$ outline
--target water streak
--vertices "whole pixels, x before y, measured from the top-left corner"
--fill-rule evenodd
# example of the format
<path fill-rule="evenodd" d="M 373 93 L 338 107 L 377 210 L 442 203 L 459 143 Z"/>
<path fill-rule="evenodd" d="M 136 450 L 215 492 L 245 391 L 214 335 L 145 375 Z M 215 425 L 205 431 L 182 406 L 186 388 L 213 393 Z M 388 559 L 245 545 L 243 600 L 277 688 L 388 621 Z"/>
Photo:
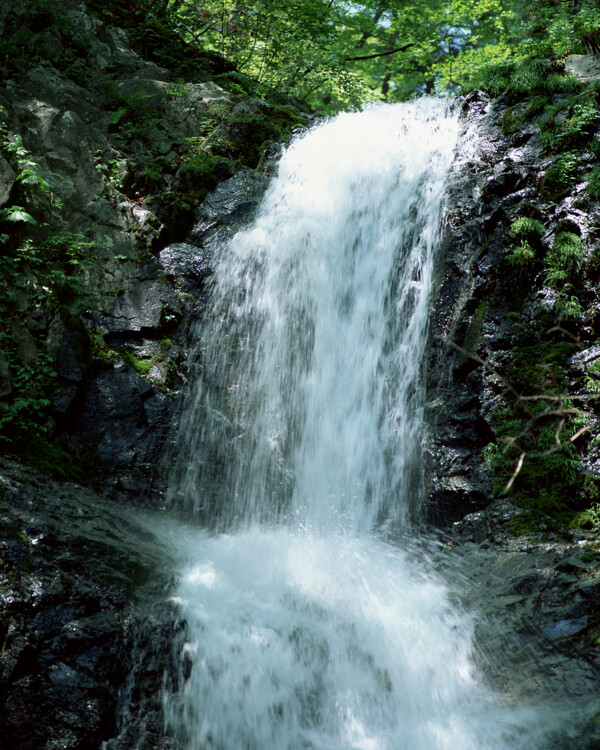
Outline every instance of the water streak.
<path fill-rule="evenodd" d="M 471 621 L 451 606 L 446 589 L 415 552 L 385 540 L 406 527 L 407 510 L 417 502 L 421 491 L 423 361 L 433 264 L 439 237 L 445 182 L 458 132 L 457 118 L 440 102 L 425 100 L 413 104 L 373 108 L 360 114 L 344 114 L 297 139 L 285 153 L 255 223 L 222 249 L 212 292 L 212 315 L 202 328 L 202 374 L 185 416 L 173 495 L 207 524 L 205 531 L 175 530 L 182 568 L 178 597 L 191 634 L 182 656 L 183 690 L 164 697 L 167 722 L 194 749 L 313 750 L 490 750 L 504 747 L 509 729 L 492 718 L 470 664 Z"/>

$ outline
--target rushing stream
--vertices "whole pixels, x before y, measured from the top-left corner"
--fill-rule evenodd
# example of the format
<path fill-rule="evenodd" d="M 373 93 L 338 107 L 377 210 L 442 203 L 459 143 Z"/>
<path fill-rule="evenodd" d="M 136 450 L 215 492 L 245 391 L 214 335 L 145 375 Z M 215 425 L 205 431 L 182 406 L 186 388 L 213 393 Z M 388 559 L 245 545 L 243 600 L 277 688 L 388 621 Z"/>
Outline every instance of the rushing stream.
<path fill-rule="evenodd" d="M 458 120 L 441 102 L 425 100 L 406 105 L 376 107 L 360 114 L 344 114 L 298 138 L 285 153 L 255 223 L 222 248 L 215 270 L 211 309 L 200 333 L 201 372 L 184 419 L 172 494 L 200 524 L 200 528 L 175 531 L 174 538 L 181 564 L 178 598 L 190 630 L 181 660 L 185 686 L 177 695 L 165 695 L 166 724 L 185 738 L 190 750 L 350 750 L 485 750 L 532 746 L 494 705 L 471 666 L 471 620 L 451 604 L 448 591 L 410 539 L 410 524 L 422 493 L 423 363 L 432 272 L 444 205 L 444 189 L 458 134 Z"/>

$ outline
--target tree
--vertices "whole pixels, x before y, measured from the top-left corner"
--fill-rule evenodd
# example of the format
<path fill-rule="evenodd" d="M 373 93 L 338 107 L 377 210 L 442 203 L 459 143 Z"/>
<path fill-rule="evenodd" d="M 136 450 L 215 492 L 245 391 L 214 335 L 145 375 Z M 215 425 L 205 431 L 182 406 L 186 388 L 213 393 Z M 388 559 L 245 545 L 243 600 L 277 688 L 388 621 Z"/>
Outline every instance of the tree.
<path fill-rule="evenodd" d="M 303 99 L 324 112 L 358 105 L 370 99 L 403 100 L 415 94 L 449 95 L 461 91 L 484 68 L 533 55 L 557 55 L 569 49 L 581 51 L 600 43 L 593 35 L 600 26 L 600 12 L 594 0 L 544 0 L 534 3 L 517 0 L 367 0 L 349 3 L 343 0 L 148 0 L 154 12 L 169 22 L 186 42 L 224 56 L 267 95 L 282 92 Z"/>

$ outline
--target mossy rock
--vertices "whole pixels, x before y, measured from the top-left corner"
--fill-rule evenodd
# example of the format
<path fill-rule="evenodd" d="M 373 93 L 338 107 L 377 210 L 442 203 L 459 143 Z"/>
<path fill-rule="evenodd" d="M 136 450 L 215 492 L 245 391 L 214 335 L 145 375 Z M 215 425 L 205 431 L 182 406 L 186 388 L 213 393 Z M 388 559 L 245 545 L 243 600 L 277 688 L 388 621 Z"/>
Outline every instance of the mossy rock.
<path fill-rule="evenodd" d="M 22 463 L 61 481 L 71 481 L 80 482 L 85 479 L 86 473 L 84 463 L 70 451 L 67 445 L 40 434 L 30 432 L 26 435 L 15 436 L 7 450 L 5 455 L 13 456 Z"/>

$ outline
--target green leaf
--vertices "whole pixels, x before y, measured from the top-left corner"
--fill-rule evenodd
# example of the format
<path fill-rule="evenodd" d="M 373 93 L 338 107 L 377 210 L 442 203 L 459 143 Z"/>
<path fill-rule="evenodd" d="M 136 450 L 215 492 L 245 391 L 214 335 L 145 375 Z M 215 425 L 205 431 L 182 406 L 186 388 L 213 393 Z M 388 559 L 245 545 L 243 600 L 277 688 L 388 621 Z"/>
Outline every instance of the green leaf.
<path fill-rule="evenodd" d="M 123 107 L 115 111 L 111 116 L 109 122 L 110 125 L 117 125 L 123 117 L 127 112 L 127 108 Z"/>
<path fill-rule="evenodd" d="M 11 206 L 0 211 L 0 220 L 14 222 L 24 222 L 32 224 L 37 224 L 35 218 L 21 207 L 19 206 Z"/>

